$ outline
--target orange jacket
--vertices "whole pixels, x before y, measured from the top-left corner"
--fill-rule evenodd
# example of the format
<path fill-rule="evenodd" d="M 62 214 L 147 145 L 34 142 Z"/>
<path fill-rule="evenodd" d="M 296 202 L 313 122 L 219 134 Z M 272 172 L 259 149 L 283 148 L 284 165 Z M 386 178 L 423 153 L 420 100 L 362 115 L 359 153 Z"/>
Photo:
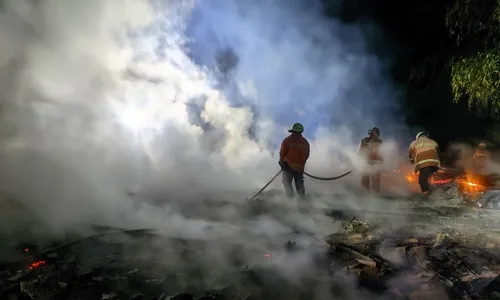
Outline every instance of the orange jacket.
<path fill-rule="evenodd" d="M 280 160 L 288 163 L 289 167 L 294 170 L 302 173 L 304 170 L 306 162 L 309 157 L 310 153 L 310 146 L 307 140 L 300 134 L 294 133 L 285 138 L 281 144 L 280 155 Z"/>
<path fill-rule="evenodd" d="M 480 167 L 484 167 L 489 159 L 490 159 L 490 153 L 488 150 L 482 149 L 476 149 L 472 157 L 474 166 Z"/>
<path fill-rule="evenodd" d="M 382 156 L 380 153 L 380 147 L 383 141 L 379 138 L 374 136 L 373 137 L 369 136 L 364 138 L 363 138 L 360 143 L 358 148 L 358 152 L 364 156 L 365 156 L 369 163 L 375 163 L 382 162 L 383 160 Z"/>
<path fill-rule="evenodd" d="M 440 168 L 440 161 L 438 151 L 438 146 L 437 142 L 433 140 L 426 136 L 423 136 L 418 139 L 412 142 L 409 148 L 408 155 L 410 160 L 414 165 L 414 170 L 417 171 L 425 167 L 433 166 Z"/>

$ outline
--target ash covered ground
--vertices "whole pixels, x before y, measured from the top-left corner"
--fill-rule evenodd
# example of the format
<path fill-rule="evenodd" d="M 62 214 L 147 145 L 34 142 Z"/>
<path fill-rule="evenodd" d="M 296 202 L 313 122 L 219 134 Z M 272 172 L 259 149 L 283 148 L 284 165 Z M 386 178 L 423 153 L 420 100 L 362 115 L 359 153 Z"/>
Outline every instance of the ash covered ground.
<path fill-rule="evenodd" d="M 119 229 L 102 226 L 82 226 L 56 234 L 39 223 L 36 217 L 14 201 L 4 201 L 2 213 L 9 211 L 2 220 L 17 223 L 18 227 L 4 233 L 1 267 L 2 299 L 497 299 L 500 295 L 500 235 L 497 211 L 459 204 L 454 187 L 450 184 L 439 189 L 429 201 L 413 201 L 407 198 L 382 198 L 371 195 L 330 195 L 335 207 L 315 207 L 313 200 L 307 205 L 282 205 L 280 191 L 269 191 L 251 203 L 236 207 L 230 203 L 206 201 L 203 212 L 184 206 L 185 217 L 195 219 L 204 216 L 221 224 L 229 220 L 214 217 L 225 209 L 237 209 L 239 213 L 238 229 L 222 238 L 210 236 L 216 228 L 208 225 L 201 231 L 206 237 L 180 238 L 164 229 Z M 275 232 L 252 230 L 252 226 L 272 222 Z M 360 209 L 365 201 L 377 202 L 377 205 L 365 205 L 366 209 Z M 370 206 L 388 208 L 384 210 L 370 209 Z M 302 221 L 305 215 L 311 219 L 310 223 Z"/>

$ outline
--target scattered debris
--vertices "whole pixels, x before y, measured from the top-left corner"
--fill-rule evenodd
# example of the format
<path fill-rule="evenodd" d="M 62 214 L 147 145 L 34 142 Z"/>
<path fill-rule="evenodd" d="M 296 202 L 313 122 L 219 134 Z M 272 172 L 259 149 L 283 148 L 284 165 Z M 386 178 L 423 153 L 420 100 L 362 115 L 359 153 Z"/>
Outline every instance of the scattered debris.
<path fill-rule="evenodd" d="M 253 253 L 259 261 L 248 266 L 249 262 L 242 259 L 249 256 L 243 255 L 237 247 L 228 247 L 226 257 L 228 266 L 218 266 L 214 273 L 211 269 L 215 267 L 210 265 L 211 261 L 203 253 L 204 246 L 208 250 L 213 249 L 215 245 L 206 245 L 206 241 L 188 241 L 148 235 L 136 236 L 126 242 L 118 238 L 93 238 L 61 248 L 52 247 L 57 256 L 45 251 L 43 255 L 35 254 L 30 261 L 23 257 L 17 265 L 9 264 L 7 269 L 0 273 L 0 281 L 10 283 L 0 288 L 0 299 L 20 299 L 21 294 L 26 298 L 54 300 L 100 299 L 104 300 L 125 299 L 130 300 L 165 299 L 254 299 L 269 294 L 280 298 L 293 296 L 292 284 L 279 274 L 275 274 L 272 267 L 276 260 L 283 255 L 293 255 L 302 249 L 293 241 L 289 241 L 285 244 L 277 245 L 281 252 L 275 252 L 271 248 L 269 252 Z M 227 267 L 228 271 L 220 272 Z M 225 247 L 217 245 L 221 250 Z"/>
<path fill-rule="evenodd" d="M 412 234 L 412 230 L 400 228 L 396 230 L 363 230 L 361 235 L 351 229 L 360 223 L 357 219 L 349 222 L 355 222 L 355 226 L 344 226 L 346 232 L 329 235 L 325 240 L 331 245 L 331 256 L 335 264 L 343 266 L 347 270 L 356 275 L 363 284 L 373 290 L 381 290 L 397 298 L 406 299 L 465 299 L 477 295 L 494 299 L 494 293 L 500 293 L 500 237 L 478 233 L 452 231 L 440 232 L 436 234 L 420 235 Z M 371 226 L 362 226 L 366 229 Z"/>
<path fill-rule="evenodd" d="M 311 254 L 300 241 L 279 241 L 281 252 L 270 249 L 257 254 L 260 263 L 249 262 L 247 257 L 234 249 L 228 250 L 227 260 L 232 269 L 222 276 L 213 271 L 213 265 L 199 265 L 200 256 L 207 261 L 203 251 L 184 241 L 168 241 L 168 245 L 179 244 L 173 249 L 167 249 L 144 230 L 138 231 L 124 240 L 118 235 L 105 239 L 101 235 L 80 242 L 62 243 L 64 247 L 54 246 L 45 251 L 38 251 L 32 246 L 23 248 L 23 259 L 14 264 L 10 262 L 0 267 L 0 299 L 45 299 L 50 300 L 69 299 L 135 300 L 212 299 L 282 299 L 295 298 L 312 293 L 327 282 L 328 286 L 334 286 L 341 299 L 341 286 L 331 278 L 355 278 L 360 289 L 395 299 L 415 300 L 420 299 L 500 299 L 500 234 L 494 230 L 466 228 L 467 214 L 472 215 L 478 220 L 495 219 L 494 215 L 490 216 L 461 207 L 412 207 L 401 214 L 429 222 L 439 218 L 460 219 L 463 226 L 431 232 L 417 223 L 394 228 L 375 223 L 359 214 L 352 216 L 349 212 L 338 210 L 330 215 L 342 218 L 343 231 L 332 234 L 324 238 L 329 248 L 322 245 L 319 257 L 315 257 L 309 268 L 287 269 L 294 279 L 300 278 L 299 284 L 273 269 L 273 264 L 287 264 L 286 256 L 292 261 L 304 253 Z M 180 260 L 184 263 L 181 270 L 175 263 Z M 192 261 L 193 265 L 185 264 Z"/>

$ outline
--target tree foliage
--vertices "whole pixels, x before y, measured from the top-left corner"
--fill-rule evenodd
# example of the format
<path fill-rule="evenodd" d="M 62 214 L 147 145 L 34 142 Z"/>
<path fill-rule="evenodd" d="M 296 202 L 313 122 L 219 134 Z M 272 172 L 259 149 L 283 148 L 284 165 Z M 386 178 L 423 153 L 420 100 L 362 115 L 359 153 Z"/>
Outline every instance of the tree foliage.
<path fill-rule="evenodd" d="M 475 107 L 480 115 L 487 115 L 500 120 L 500 101 L 500 0 L 456 0 L 448 9 L 446 17 L 451 39 L 454 44 L 454 57 L 450 59 L 451 71 L 451 84 L 454 102 L 467 99 L 470 108 Z"/>
<path fill-rule="evenodd" d="M 481 137 L 500 119 L 500 64 L 500 0 L 343 0 L 341 7 L 329 5 L 329 14 L 341 18 L 344 22 L 358 24 L 375 24 L 380 27 L 390 42 L 393 65 L 391 74 L 394 81 L 406 90 L 406 96 L 402 101 L 408 124 L 422 126 L 440 138 L 452 140 L 472 136 Z M 375 52 L 382 53 L 387 51 L 387 42 L 383 47 Z M 323 0 L 327 2 L 338 3 L 337 0 Z"/>
<path fill-rule="evenodd" d="M 455 102 L 457 102 L 464 98 L 466 98 L 470 107 L 475 106 L 480 114 L 485 115 L 490 115 L 491 117 L 500 118 L 500 48 L 478 53 L 472 56 L 459 59 L 452 63 L 452 80 L 451 84 Z"/>
<path fill-rule="evenodd" d="M 449 31 L 450 37 L 457 46 L 467 49 L 475 49 L 498 45 L 500 41 L 500 0 L 455 0 L 447 7 L 446 20 L 446 24 Z"/>

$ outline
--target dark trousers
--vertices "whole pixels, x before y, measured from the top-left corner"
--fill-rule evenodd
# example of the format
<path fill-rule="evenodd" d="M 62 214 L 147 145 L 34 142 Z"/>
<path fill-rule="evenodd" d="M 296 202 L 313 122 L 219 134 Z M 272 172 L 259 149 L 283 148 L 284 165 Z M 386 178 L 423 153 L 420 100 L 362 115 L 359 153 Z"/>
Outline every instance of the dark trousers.
<path fill-rule="evenodd" d="M 438 168 L 433 166 L 428 166 L 430 167 L 425 167 L 419 170 L 419 182 L 420 188 L 422 192 L 429 192 L 430 188 L 430 178 L 437 170 L 438 172 Z"/>
<path fill-rule="evenodd" d="M 283 173 L 282 181 L 286 194 L 287 198 L 293 198 L 294 194 L 293 188 L 292 185 L 292 181 L 294 181 L 297 192 L 297 193 L 301 199 L 305 199 L 305 193 L 304 178 L 303 173 L 294 170 L 290 168 L 289 168 L 283 171 Z"/>
<path fill-rule="evenodd" d="M 474 164 L 472 169 L 473 173 L 480 175 L 486 174 L 485 173 L 485 166 L 483 165 Z"/>
<path fill-rule="evenodd" d="M 371 174 L 367 173 L 361 175 L 361 183 L 364 188 L 368 190 L 370 189 L 370 180 L 371 182 L 371 186 L 374 191 L 378 193 L 379 191 L 380 193 L 380 173 Z"/>

